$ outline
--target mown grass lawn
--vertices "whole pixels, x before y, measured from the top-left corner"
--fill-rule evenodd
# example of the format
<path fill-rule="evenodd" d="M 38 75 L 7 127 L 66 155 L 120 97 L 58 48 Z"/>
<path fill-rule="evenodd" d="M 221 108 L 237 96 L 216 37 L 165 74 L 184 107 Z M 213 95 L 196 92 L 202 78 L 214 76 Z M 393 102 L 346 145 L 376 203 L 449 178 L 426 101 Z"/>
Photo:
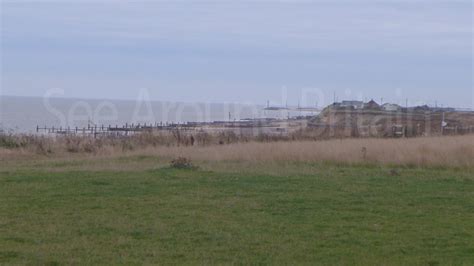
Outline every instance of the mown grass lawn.
<path fill-rule="evenodd" d="M 280 171 L 275 165 L 270 173 L 264 170 L 226 171 L 225 167 L 209 168 L 194 171 L 163 168 L 128 171 L 64 170 L 55 171 L 24 169 L 0 170 L 0 264 L 279 264 L 417 264 L 428 265 L 459 264 L 472 265 L 474 261 L 474 175 L 470 169 L 400 169 L 398 174 L 390 173 L 389 169 L 371 166 L 351 166 L 293 164 Z"/>

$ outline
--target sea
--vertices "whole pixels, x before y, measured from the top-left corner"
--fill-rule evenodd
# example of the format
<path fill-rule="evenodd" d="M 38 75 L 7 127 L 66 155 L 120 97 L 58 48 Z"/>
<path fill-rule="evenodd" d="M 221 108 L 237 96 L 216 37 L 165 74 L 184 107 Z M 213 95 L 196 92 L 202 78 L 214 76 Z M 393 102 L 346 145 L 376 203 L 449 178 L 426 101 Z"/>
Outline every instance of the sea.
<path fill-rule="evenodd" d="M 12 133 L 37 133 L 37 127 L 60 127 L 64 128 L 85 127 L 89 125 L 120 126 L 127 124 L 139 124 L 202 122 L 223 121 L 236 121 L 250 119 L 275 118 L 280 119 L 302 116 L 317 115 L 316 111 L 265 110 L 265 106 L 237 103 L 203 103 L 181 102 L 145 101 L 94 99 L 51 98 L 33 97 L 0 96 L 0 131 Z"/>

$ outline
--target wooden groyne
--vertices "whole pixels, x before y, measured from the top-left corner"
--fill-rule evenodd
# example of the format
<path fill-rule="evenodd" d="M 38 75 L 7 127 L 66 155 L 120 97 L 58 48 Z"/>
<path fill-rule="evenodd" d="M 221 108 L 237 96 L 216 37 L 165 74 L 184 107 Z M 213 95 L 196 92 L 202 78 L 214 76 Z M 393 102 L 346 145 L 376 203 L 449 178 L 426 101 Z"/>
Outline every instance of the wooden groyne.
<path fill-rule="evenodd" d="M 170 132 L 179 131 L 183 132 L 202 131 L 211 133 L 215 132 L 230 131 L 237 133 L 253 134 L 257 133 L 278 134 L 286 133 L 292 129 L 299 129 L 306 125 L 307 119 L 298 118 L 292 119 L 275 119 L 268 118 L 264 119 L 252 119 L 233 121 L 194 122 L 178 123 L 166 123 L 162 122 L 150 123 L 127 123 L 123 125 L 96 125 L 92 123 L 88 123 L 87 127 L 60 127 L 36 126 L 36 132 L 41 133 L 61 135 L 91 135 L 95 136 L 104 135 L 120 135 L 125 136 L 143 132 Z"/>
<path fill-rule="evenodd" d="M 87 127 L 59 127 L 51 126 L 53 127 L 43 126 L 44 127 L 36 126 L 36 133 L 60 134 L 67 135 L 69 134 L 74 135 L 78 134 L 89 135 L 105 135 L 109 134 L 122 135 L 127 135 L 132 133 L 148 131 L 169 130 L 179 129 L 181 130 L 194 129 L 195 125 L 191 124 L 183 123 L 161 123 L 140 123 L 134 124 L 134 123 L 122 125 L 102 125 L 98 126 L 90 123 Z"/>

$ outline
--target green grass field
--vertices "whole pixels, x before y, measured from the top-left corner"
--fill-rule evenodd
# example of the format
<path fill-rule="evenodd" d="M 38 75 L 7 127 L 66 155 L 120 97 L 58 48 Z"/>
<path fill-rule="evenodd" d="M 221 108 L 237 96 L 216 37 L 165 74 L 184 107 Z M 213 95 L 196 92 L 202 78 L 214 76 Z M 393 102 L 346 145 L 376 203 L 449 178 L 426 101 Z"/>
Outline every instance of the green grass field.
<path fill-rule="evenodd" d="M 284 164 L 202 163 L 200 170 L 179 170 L 167 168 L 165 162 L 151 156 L 137 156 L 128 158 L 52 161 L 38 161 L 4 164 L 0 169 L 0 264 L 292 264 L 336 264 L 381 265 L 416 264 L 425 265 L 474 265 L 474 174 L 472 169 L 428 168 L 399 168 L 395 174 L 389 167 L 291 163 Z"/>

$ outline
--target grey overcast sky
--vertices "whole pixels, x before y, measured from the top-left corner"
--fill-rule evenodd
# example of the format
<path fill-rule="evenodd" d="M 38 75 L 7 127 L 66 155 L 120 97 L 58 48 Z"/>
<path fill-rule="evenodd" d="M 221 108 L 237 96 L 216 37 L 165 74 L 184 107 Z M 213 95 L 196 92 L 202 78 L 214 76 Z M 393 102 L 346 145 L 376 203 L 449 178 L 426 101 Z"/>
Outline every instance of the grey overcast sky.
<path fill-rule="evenodd" d="M 142 88 L 147 88 L 152 99 L 169 101 L 244 102 L 263 103 L 268 99 L 277 102 L 282 98 L 282 87 L 287 92 L 289 104 L 294 104 L 308 91 L 323 94 L 329 103 L 335 90 L 339 99 L 384 98 L 388 101 L 404 102 L 406 97 L 413 101 L 468 107 L 474 107 L 472 53 L 472 1 L 408 0 L 393 1 L 353 0 L 337 1 L 106 1 L 13 1 L 3 0 L 1 5 L 2 77 L 1 95 L 43 96 L 49 88 L 60 88 L 64 90 L 62 97 L 136 99 Z"/>

